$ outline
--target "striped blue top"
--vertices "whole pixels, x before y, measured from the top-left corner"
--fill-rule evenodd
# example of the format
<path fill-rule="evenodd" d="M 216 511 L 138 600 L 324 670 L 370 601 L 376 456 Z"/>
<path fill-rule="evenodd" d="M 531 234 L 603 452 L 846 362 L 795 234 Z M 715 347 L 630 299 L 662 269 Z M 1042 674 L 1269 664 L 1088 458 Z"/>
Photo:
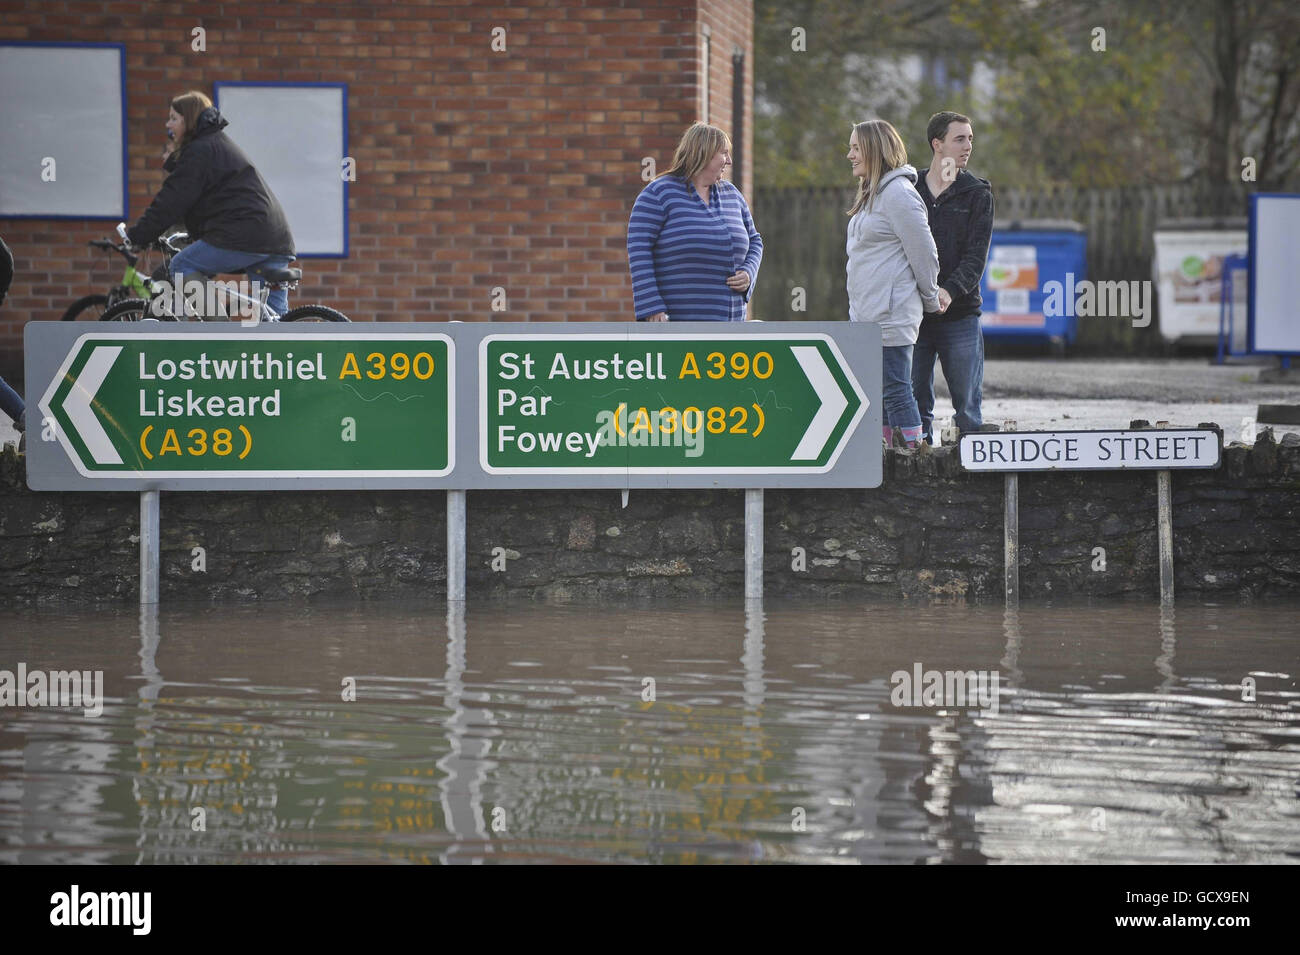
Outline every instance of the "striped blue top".
<path fill-rule="evenodd" d="M 627 249 L 633 284 L 635 316 L 638 321 L 663 311 L 674 321 L 745 321 L 746 305 L 753 292 L 762 255 L 762 242 L 742 193 L 726 179 L 711 187 L 707 207 L 693 185 L 680 177 L 665 175 L 651 182 L 636 199 L 628 225 Z M 751 284 L 743 295 L 729 289 L 725 280 L 741 268 L 749 274 Z"/>

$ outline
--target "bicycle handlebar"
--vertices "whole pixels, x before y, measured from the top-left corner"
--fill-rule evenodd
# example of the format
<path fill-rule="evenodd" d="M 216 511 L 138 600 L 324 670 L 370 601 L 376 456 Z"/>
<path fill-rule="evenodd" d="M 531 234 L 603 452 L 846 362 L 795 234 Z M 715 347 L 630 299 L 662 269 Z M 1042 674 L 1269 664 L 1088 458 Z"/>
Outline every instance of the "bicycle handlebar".
<path fill-rule="evenodd" d="M 87 241 L 90 246 L 107 251 L 115 251 L 133 266 L 137 263 L 139 256 L 134 252 L 139 251 L 124 238 L 122 243 L 118 244 L 108 240 L 101 239 Z M 148 249 L 155 251 L 160 251 L 166 253 L 173 254 L 178 250 L 167 241 L 170 237 L 161 237 L 149 244 Z"/>
<path fill-rule="evenodd" d="M 138 256 L 130 251 L 125 241 L 121 245 L 115 244 L 107 240 L 91 240 L 87 243 L 91 246 L 102 249 L 106 251 L 115 251 L 125 259 L 130 265 L 134 266 L 138 260 Z"/>

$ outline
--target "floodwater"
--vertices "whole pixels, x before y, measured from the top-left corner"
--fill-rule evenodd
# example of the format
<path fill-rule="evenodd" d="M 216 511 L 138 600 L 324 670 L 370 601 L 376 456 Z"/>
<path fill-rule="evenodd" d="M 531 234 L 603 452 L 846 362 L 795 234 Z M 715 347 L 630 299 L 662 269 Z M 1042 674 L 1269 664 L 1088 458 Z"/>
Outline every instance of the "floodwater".
<path fill-rule="evenodd" d="M 1038 862 L 1294 862 L 1300 859 L 1300 661 L 1295 605 L 1059 605 L 1022 608 L 768 602 L 617 606 L 474 605 L 459 615 L 438 604 L 132 609 L 88 613 L 0 612 L 0 670 L 103 670 L 102 713 L 89 717 L 80 706 L 0 707 L 0 863 L 682 862 L 979 863 Z M 928 671 L 982 671 L 984 698 L 911 695 L 902 672 L 934 690 Z"/>

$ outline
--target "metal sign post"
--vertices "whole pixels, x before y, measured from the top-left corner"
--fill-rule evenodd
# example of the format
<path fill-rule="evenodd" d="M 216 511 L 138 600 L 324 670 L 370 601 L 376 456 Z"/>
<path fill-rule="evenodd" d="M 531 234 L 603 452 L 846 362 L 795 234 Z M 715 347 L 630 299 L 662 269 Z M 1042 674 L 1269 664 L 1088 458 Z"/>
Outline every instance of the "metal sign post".
<path fill-rule="evenodd" d="M 466 538 L 467 492 L 463 490 L 450 489 L 446 492 L 447 546 L 447 598 L 449 602 L 464 602 L 466 593 Z"/>
<path fill-rule="evenodd" d="M 1174 599 L 1174 582 L 1171 491 L 1171 472 L 1167 468 L 1157 472 L 1157 520 L 1161 605 L 1172 606 Z M 1163 430 L 1168 428 L 1168 421 L 1158 421 L 1157 428 Z"/>
<path fill-rule="evenodd" d="M 1007 607 L 1019 607 L 1019 532 L 1018 509 L 1018 473 L 1011 472 L 1004 475 L 1004 579 L 1005 599 Z M 1009 420 L 1004 423 L 1003 430 L 1010 432 L 1016 430 L 1016 422 Z"/>
<path fill-rule="evenodd" d="M 1172 604 L 1174 599 L 1174 580 L 1171 499 L 1171 472 L 1163 469 L 1157 475 L 1158 507 L 1158 530 L 1161 604 Z"/>
<path fill-rule="evenodd" d="M 139 543 L 140 575 L 139 599 L 142 606 L 155 605 L 159 602 L 160 584 L 160 492 L 156 490 L 147 490 L 140 493 L 140 539 Z"/>
<path fill-rule="evenodd" d="M 764 494 L 762 488 L 745 490 L 745 600 L 761 600 L 763 595 L 764 509 Z"/>

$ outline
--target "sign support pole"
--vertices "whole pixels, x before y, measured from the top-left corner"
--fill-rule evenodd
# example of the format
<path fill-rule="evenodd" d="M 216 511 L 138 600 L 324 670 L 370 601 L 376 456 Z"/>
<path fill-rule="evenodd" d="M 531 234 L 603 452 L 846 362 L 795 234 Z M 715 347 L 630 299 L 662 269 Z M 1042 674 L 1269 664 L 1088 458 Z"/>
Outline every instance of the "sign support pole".
<path fill-rule="evenodd" d="M 140 602 L 141 606 L 156 605 L 159 601 L 160 557 L 160 490 L 145 490 L 140 493 Z"/>
<path fill-rule="evenodd" d="M 1157 475 L 1158 505 L 1158 528 L 1161 604 L 1167 606 L 1174 603 L 1174 580 L 1171 501 L 1171 472 L 1167 470 L 1160 470 Z"/>
<path fill-rule="evenodd" d="M 465 601 L 466 581 L 466 502 L 467 492 L 463 490 L 447 489 L 447 598 L 449 603 Z"/>
<path fill-rule="evenodd" d="M 1004 561 L 1006 606 L 1011 607 L 1019 607 L 1019 575 L 1018 474 L 1013 472 L 1004 475 Z"/>
<path fill-rule="evenodd" d="M 764 490 L 760 489 L 745 489 L 745 600 L 761 600 L 763 596 L 764 509 Z"/>
<path fill-rule="evenodd" d="M 1011 472 L 1004 475 L 1004 562 L 1006 607 L 1018 607 L 1020 591 L 1019 582 L 1019 532 L 1018 509 L 1018 473 Z M 1006 431 L 1016 431 L 1016 421 L 1008 421 L 1003 424 Z"/>
<path fill-rule="evenodd" d="M 1171 489 L 1171 471 L 1166 469 L 1157 472 L 1158 524 L 1158 542 L 1160 573 L 1161 606 L 1172 606 L 1174 602 L 1174 584 Z M 1168 421 L 1159 421 L 1156 426 L 1162 430 L 1168 427 Z"/>

